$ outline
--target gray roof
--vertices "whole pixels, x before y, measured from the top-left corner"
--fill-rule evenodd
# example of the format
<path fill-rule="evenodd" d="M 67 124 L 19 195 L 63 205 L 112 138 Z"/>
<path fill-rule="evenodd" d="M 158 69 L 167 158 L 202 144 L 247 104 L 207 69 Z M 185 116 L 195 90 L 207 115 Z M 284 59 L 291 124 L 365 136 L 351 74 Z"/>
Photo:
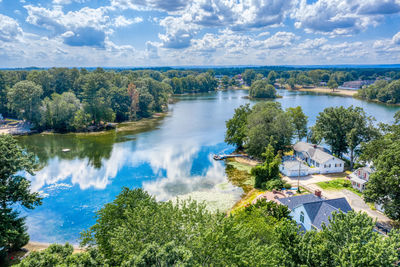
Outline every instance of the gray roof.
<path fill-rule="evenodd" d="M 304 142 L 297 142 L 293 147 L 295 151 L 303 154 L 314 160 L 319 163 L 324 163 L 332 159 L 336 159 L 342 162 L 344 162 L 343 161 L 335 157 L 329 153 L 327 152 L 329 151 L 320 146 Z"/>
<path fill-rule="evenodd" d="M 282 163 L 284 168 L 287 170 L 299 170 L 299 163 L 300 165 L 300 170 L 307 171 L 310 169 L 309 167 L 300 161 L 296 160 L 287 160 Z"/>
<path fill-rule="evenodd" d="M 278 201 L 284 205 L 285 205 L 291 210 L 298 206 L 302 204 L 313 202 L 321 201 L 323 199 L 318 197 L 313 194 L 309 194 L 305 195 L 302 195 L 285 198 L 276 199 L 278 200 Z"/>
<path fill-rule="evenodd" d="M 304 195 L 278 199 L 279 202 L 287 206 L 291 210 L 299 206 L 303 205 L 310 219 L 312 224 L 319 229 L 321 229 L 323 222 L 325 225 L 329 225 L 329 218 L 333 212 L 338 212 L 339 210 L 345 213 L 351 210 L 351 207 L 345 198 L 341 198 L 333 199 L 326 200 L 318 197 L 312 194 L 307 194 L 309 195 Z"/>

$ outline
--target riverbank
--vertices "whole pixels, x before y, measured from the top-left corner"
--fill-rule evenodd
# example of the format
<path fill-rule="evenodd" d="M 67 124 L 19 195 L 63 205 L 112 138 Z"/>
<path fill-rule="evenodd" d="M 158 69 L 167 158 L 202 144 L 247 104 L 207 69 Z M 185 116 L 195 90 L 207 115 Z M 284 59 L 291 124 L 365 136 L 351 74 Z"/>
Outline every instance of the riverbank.
<path fill-rule="evenodd" d="M 322 94 L 335 95 L 350 97 L 354 97 L 354 96 L 357 92 L 357 90 L 351 90 L 335 89 L 335 91 L 331 91 L 333 90 L 329 88 L 320 87 L 317 87 L 313 88 L 301 88 L 293 91 L 311 92 L 320 93 Z"/>

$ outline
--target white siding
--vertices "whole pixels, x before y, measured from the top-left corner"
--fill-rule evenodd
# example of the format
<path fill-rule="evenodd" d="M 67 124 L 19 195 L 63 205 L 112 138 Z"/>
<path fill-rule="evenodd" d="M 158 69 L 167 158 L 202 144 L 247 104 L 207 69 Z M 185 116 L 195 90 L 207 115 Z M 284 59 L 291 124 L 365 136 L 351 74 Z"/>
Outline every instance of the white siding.
<path fill-rule="evenodd" d="M 303 205 L 300 205 L 292 210 L 291 214 L 290 214 L 295 221 L 299 224 L 303 224 L 304 228 L 308 231 L 312 230 L 311 221 Z M 301 222 L 300 219 L 301 212 L 305 213 L 304 214 L 304 223 Z"/>
<path fill-rule="evenodd" d="M 344 171 L 344 162 L 336 158 L 334 158 L 328 161 L 323 164 L 320 164 L 320 168 L 319 166 L 320 172 L 321 174 L 330 173 L 339 173 Z"/>

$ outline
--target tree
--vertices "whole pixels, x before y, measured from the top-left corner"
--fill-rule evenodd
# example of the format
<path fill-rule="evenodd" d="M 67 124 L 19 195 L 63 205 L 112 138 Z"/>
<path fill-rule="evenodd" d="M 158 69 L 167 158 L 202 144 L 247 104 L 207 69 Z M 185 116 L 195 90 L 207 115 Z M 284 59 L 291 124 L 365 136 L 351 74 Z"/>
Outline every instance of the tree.
<path fill-rule="evenodd" d="M 226 75 L 224 75 L 221 80 L 221 84 L 223 89 L 227 89 L 229 85 L 229 77 Z"/>
<path fill-rule="evenodd" d="M 307 117 L 303 112 L 301 107 L 299 105 L 298 107 L 292 108 L 288 108 L 287 111 L 292 121 L 292 124 L 295 130 L 296 135 L 299 141 L 307 136 L 307 121 L 308 123 Z"/>
<path fill-rule="evenodd" d="M 274 84 L 278 76 L 276 72 L 274 71 L 270 71 L 268 74 L 267 78 L 268 84 L 269 82 L 272 86 Z"/>
<path fill-rule="evenodd" d="M 300 242 L 295 253 L 298 253 L 299 263 L 309 266 L 392 266 L 399 258 L 400 235 L 398 230 L 394 230 L 386 237 L 374 231 L 373 231 L 375 224 L 372 219 L 365 213 L 358 213 L 351 211 L 346 214 L 341 212 L 335 213 L 329 219 L 329 226 L 323 225 L 322 230 L 318 232 L 314 231 L 310 231 L 306 233 Z"/>
<path fill-rule="evenodd" d="M 260 102 L 253 106 L 252 110 L 247 119 L 247 136 L 245 146 L 247 152 L 251 155 L 258 157 L 264 152 L 269 143 L 273 146 L 275 151 L 281 150 L 286 151 L 290 147 L 294 132 L 294 129 L 292 125 L 291 119 L 287 113 L 283 111 L 280 103 L 266 101 L 268 102 Z"/>
<path fill-rule="evenodd" d="M 253 79 L 254 80 L 256 76 L 256 72 L 254 70 L 250 69 L 246 69 L 243 74 L 242 77 L 243 75 L 243 81 L 249 86 L 253 85 L 252 84 Z"/>
<path fill-rule="evenodd" d="M 37 166 L 37 163 L 34 156 L 25 152 L 18 146 L 16 141 L 9 135 L 0 135 L 0 223 L 0 252 L 19 249 L 29 241 L 29 237 L 26 232 L 26 228 L 24 224 L 24 218 L 19 218 L 17 211 L 13 210 L 14 204 L 19 204 L 28 209 L 32 209 L 36 206 L 41 204 L 41 198 L 37 192 L 30 192 L 30 183 L 27 179 L 20 175 L 21 172 L 26 172 L 32 174 Z"/>
<path fill-rule="evenodd" d="M 338 88 L 338 85 L 336 81 L 336 80 L 331 78 L 328 82 L 327 85 L 331 90 L 332 88 L 332 91 L 336 91 L 334 90 Z"/>
<path fill-rule="evenodd" d="M 253 83 L 252 84 L 249 91 L 249 96 L 253 98 L 276 98 L 276 90 L 273 85 L 268 84 L 268 82 L 264 80 L 258 80 Z"/>
<path fill-rule="evenodd" d="M 332 152 L 338 156 L 342 156 L 343 153 L 349 152 L 350 154 L 351 168 L 353 165 L 355 153 L 357 155 L 359 146 L 362 142 L 366 142 L 372 139 L 377 133 L 377 132 L 373 125 L 373 117 L 368 117 L 362 108 L 350 106 L 349 108 L 342 107 L 331 107 L 327 108 L 317 116 L 317 121 L 313 129 L 314 136 L 318 139 L 324 139 L 326 143 L 330 145 Z"/>
<path fill-rule="evenodd" d="M 242 149 L 245 141 L 246 136 L 247 124 L 247 118 L 251 110 L 250 109 L 249 104 L 246 104 L 246 105 L 239 106 L 241 107 L 235 109 L 235 111 L 234 115 L 231 119 L 226 122 L 226 128 L 227 128 L 225 136 L 225 140 L 228 144 L 235 145 L 238 149 Z"/>
<path fill-rule="evenodd" d="M 75 130 L 73 123 L 75 115 L 81 107 L 80 101 L 78 100 L 73 92 L 66 92 L 60 95 L 56 93 L 52 95 L 52 99 L 45 98 L 40 109 L 41 115 L 41 121 L 40 125 L 46 129 L 53 129 L 59 132 L 71 131 Z"/>
<path fill-rule="evenodd" d="M 38 122 L 40 117 L 39 112 L 39 107 L 41 100 L 41 96 L 43 92 L 42 88 L 30 81 L 20 81 L 13 86 L 8 92 L 7 97 L 10 107 L 19 117 L 27 120 L 33 122 Z"/>
<path fill-rule="evenodd" d="M 279 165 L 281 164 L 281 158 L 278 154 L 274 156 L 274 149 L 270 143 L 266 148 L 264 153 L 261 154 L 265 159 L 264 164 L 255 166 L 251 170 L 251 174 L 255 177 L 255 181 L 254 188 L 265 188 L 266 183 L 272 180 L 280 179 Z"/>
<path fill-rule="evenodd" d="M 386 214 L 390 218 L 396 220 L 400 220 L 400 149 L 400 144 L 397 140 L 386 145 L 385 142 L 378 142 L 383 148 L 378 148 L 378 153 L 377 157 L 373 159 L 373 164 L 376 171 L 372 173 L 364 191 L 366 201 L 382 204 Z"/>

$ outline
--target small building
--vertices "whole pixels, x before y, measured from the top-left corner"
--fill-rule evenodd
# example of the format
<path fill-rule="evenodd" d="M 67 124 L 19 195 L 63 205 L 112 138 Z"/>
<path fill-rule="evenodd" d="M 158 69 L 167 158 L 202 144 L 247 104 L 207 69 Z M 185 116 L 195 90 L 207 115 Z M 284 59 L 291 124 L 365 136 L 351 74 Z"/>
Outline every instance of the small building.
<path fill-rule="evenodd" d="M 293 159 L 294 160 L 289 160 L 283 161 L 281 165 L 280 166 L 280 172 L 286 176 L 290 177 L 299 176 L 305 176 L 309 175 L 310 171 L 310 168 L 306 165 L 300 161 Z"/>
<path fill-rule="evenodd" d="M 356 189 L 361 192 L 364 191 L 366 183 L 369 181 L 369 178 L 373 171 L 370 167 L 364 167 L 356 169 L 353 173 L 352 173 L 348 176 L 353 188 Z"/>
<path fill-rule="evenodd" d="M 330 173 L 339 173 L 344 171 L 344 161 L 332 155 L 330 151 L 320 146 L 304 142 L 299 142 L 293 146 L 294 150 L 295 156 L 299 158 L 309 164 L 312 169 L 317 168 L 312 172 L 315 173 L 325 174 Z"/>
<path fill-rule="evenodd" d="M 280 198 L 276 200 L 282 205 L 286 205 L 291 212 L 290 214 L 292 218 L 296 221 L 303 231 L 317 230 L 317 231 L 322 229 L 322 225 L 329 225 L 329 219 L 334 212 L 342 212 L 346 213 L 352 210 L 351 207 L 345 198 L 329 199 L 324 199 L 321 197 L 314 194 L 309 194 L 305 195 L 302 195 L 285 198 Z"/>

